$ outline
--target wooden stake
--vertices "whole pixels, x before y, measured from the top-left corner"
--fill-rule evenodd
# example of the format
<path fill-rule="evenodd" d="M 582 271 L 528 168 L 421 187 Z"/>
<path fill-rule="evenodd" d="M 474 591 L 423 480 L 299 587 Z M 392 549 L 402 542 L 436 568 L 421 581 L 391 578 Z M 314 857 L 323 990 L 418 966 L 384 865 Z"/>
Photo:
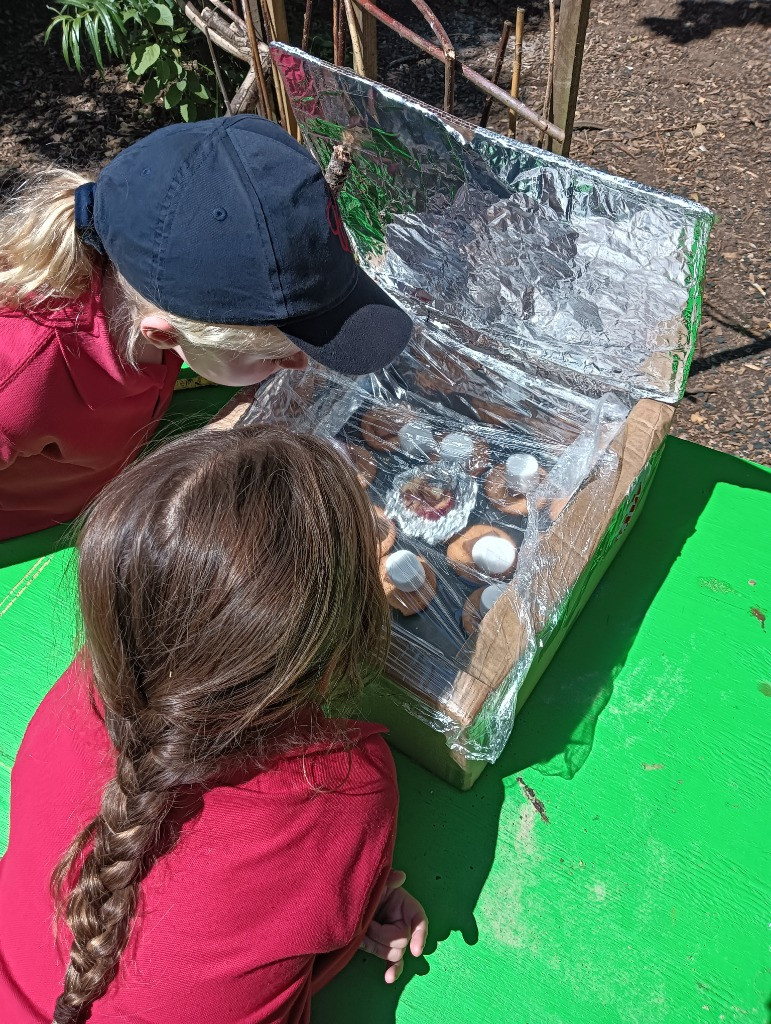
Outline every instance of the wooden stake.
<path fill-rule="evenodd" d="M 343 22 L 343 0 L 333 0 L 332 5 L 332 15 L 333 55 L 333 63 L 338 66 L 343 66 L 345 61 L 345 36 Z"/>
<path fill-rule="evenodd" d="M 564 140 L 556 140 L 552 147 L 555 152 L 567 156 L 569 152 L 583 57 L 584 45 L 589 16 L 590 0 L 562 0 L 560 11 L 556 44 L 553 95 L 554 122 L 564 131 Z"/>
<path fill-rule="evenodd" d="M 346 16 L 353 49 L 353 66 L 356 73 L 371 80 L 375 80 L 377 76 L 377 24 L 374 18 L 351 0 L 344 0 Z"/>
<path fill-rule="evenodd" d="M 353 68 L 356 73 L 360 75 L 364 75 L 363 43 L 360 32 L 360 26 L 353 9 L 352 0 L 343 0 L 346 18 L 351 39 Z"/>
<path fill-rule="evenodd" d="M 313 0 L 306 0 L 306 4 L 303 23 L 303 28 L 301 44 L 301 49 L 307 52 L 309 43 L 311 17 Z"/>
<path fill-rule="evenodd" d="M 456 64 L 456 54 L 454 48 L 445 52 L 444 56 L 445 74 L 445 82 L 443 103 L 445 112 L 452 114 L 454 110 L 455 82 Z"/>
<path fill-rule="evenodd" d="M 205 35 L 210 53 L 217 82 L 224 101 L 226 112 L 228 116 L 232 116 L 233 110 L 224 83 L 219 65 L 211 38 L 210 31 L 207 25 L 205 29 Z"/>
<path fill-rule="evenodd" d="M 284 0 L 260 0 L 266 37 L 268 42 L 274 41 L 289 42 L 289 35 L 284 4 Z M 274 86 L 279 106 L 283 128 L 300 140 L 300 135 L 296 120 L 279 72 L 274 62 L 272 71 Z M 247 5 L 251 6 L 256 0 L 246 0 Z"/>
<path fill-rule="evenodd" d="M 445 73 L 444 97 L 443 102 L 445 112 L 452 113 L 454 109 L 455 83 L 456 73 L 456 52 L 453 44 L 437 15 L 425 0 L 412 0 L 413 4 L 423 16 L 441 47 Z M 397 32 L 407 38 L 398 28 L 394 28 Z M 405 26 L 399 26 L 403 30 Z"/>
<path fill-rule="evenodd" d="M 271 102 L 264 72 L 260 58 L 260 52 L 253 19 L 253 13 L 248 0 L 242 0 L 244 18 L 252 56 L 252 64 L 257 80 L 259 98 L 263 116 L 271 120 L 276 120 L 276 113 Z"/>
<path fill-rule="evenodd" d="M 510 94 L 513 100 L 518 100 L 521 68 L 525 10 L 517 7 L 515 26 L 515 43 Z M 509 135 L 513 137 L 516 135 L 517 110 L 509 110 Z"/>
<path fill-rule="evenodd" d="M 512 27 L 512 23 L 505 19 L 500 37 L 493 70 L 492 79 L 493 84 L 497 85 L 501 72 L 506 49 Z M 485 101 L 480 119 L 480 127 L 486 127 L 492 107 L 493 99 L 488 96 Z"/>
<path fill-rule="evenodd" d="M 551 119 L 551 113 L 553 94 L 553 84 L 555 51 L 556 23 L 555 0 L 549 0 L 549 15 L 550 19 L 548 71 L 542 115 L 545 119 Z M 546 134 L 542 131 L 540 135 L 538 145 L 543 148 Z M 546 147 L 551 150 L 551 139 Z"/>

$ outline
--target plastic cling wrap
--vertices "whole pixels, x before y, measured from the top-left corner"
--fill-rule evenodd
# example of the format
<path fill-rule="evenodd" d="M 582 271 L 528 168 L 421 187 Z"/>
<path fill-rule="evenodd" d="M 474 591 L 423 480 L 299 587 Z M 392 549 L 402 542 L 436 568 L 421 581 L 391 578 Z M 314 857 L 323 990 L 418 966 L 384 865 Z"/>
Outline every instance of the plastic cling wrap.
<path fill-rule="evenodd" d="M 407 351 L 384 371 L 353 380 L 320 370 L 284 371 L 261 388 L 248 416 L 327 436 L 353 461 L 380 524 L 382 581 L 393 611 L 393 640 L 387 671 L 408 710 L 445 736 L 451 747 L 474 759 L 495 760 L 512 731 L 518 691 L 542 639 L 555 627 L 612 514 L 625 499 L 624 439 L 642 406 L 653 421 L 658 402 L 676 402 L 684 388 L 699 316 L 699 289 L 711 216 L 707 210 L 456 121 L 405 97 L 287 47 L 272 46 L 306 141 L 324 166 L 336 141 L 350 143 L 354 162 L 339 204 L 362 265 L 411 313 L 416 327 Z"/>
<path fill-rule="evenodd" d="M 434 375 L 447 372 L 416 346 L 385 371 L 353 380 L 319 369 L 281 372 L 260 389 L 246 420 L 275 422 L 328 437 L 351 461 L 369 495 L 381 539 L 381 575 L 393 613 L 393 636 L 387 671 L 403 688 L 412 712 L 446 734 L 450 742 L 471 753 L 469 706 L 479 694 L 495 693 L 515 662 L 524 671 L 534 652 L 535 637 L 552 610 L 539 597 L 532 580 L 544 566 L 543 542 L 590 474 L 612 477 L 616 458 L 608 447 L 623 425 L 628 409 L 618 398 L 608 395 L 596 400 L 540 388 L 534 382 L 518 387 L 495 376 L 494 367 L 465 352 L 467 378 L 455 367 L 453 392 L 435 392 Z M 481 738 L 472 745 L 475 756 L 492 758 L 501 750 L 513 722 L 513 706 L 495 709 Z M 479 656 L 482 621 L 495 641 L 496 657 Z M 480 394 L 504 393 L 507 404 L 471 399 L 462 392 L 466 384 Z M 516 611 L 517 621 L 527 626 L 509 641 L 502 613 Z M 515 701 L 518 678 L 508 680 L 508 702 Z M 425 372 L 433 374 L 424 389 L 419 382 Z"/>

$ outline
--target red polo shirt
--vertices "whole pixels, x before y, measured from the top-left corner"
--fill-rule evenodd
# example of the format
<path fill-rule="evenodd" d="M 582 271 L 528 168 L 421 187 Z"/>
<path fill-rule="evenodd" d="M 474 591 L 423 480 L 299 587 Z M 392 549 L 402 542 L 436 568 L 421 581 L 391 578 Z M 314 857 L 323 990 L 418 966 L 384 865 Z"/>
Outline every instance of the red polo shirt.
<path fill-rule="evenodd" d="M 308 1024 L 311 995 L 353 957 L 380 898 L 391 864 L 398 801 L 393 762 L 378 725 L 346 723 L 357 739 L 352 747 L 329 741 L 311 744 L 254 777 L 208 791 L 197 814 L 184 822 L 176 847 L 157 861 L 142 884 L 142 908 L 114 983 L 92 1008 L 92 1024 Z M 9 848 L 0 863 L 0 1020 L 5 1024 L 50 1024 L 72 940 L 64 925 L 57 950 L 52 931 L 53 907 L 49 889 L 51 871 L 77 831 L 97 810 L 102 787 L 112 774 L 113 756 L 104 728 L 88 703 L 88 682 L 81 669 L 73 665 L 46 697 L 29 725 L 12 772 Z"/>
<path fill-rule="evenodd" d="M 177 355 L 166 350 L 163 363 L 132 369 L 121 361 L 110 338 L 101 300 L 101 280 L 97 277 L 93 289 L 66 307 L 25 311 L 0 310 L 0 540 L 39 530 L 74 518 L 142 447 L 169 405 L 181 362 Z"/>

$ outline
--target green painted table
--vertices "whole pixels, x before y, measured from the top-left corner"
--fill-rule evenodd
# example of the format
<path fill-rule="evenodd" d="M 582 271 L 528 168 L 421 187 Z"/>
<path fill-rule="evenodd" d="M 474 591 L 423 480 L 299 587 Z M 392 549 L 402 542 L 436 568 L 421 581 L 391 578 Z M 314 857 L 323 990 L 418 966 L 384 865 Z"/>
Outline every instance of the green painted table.
<path fill-rule="evenodd" d="M 391 989 L 380 983 L 380 963 L 362 955 L 316 1000 L 314 1024 L 427 1024 L 644 1024 L 766 1020 L 769 992 L 769 855 L 771 839 L 767 751 L 771 704 L 771 472 L 680 440 L 670 439 L 642 518 L 522 712 L 506 753 L 469 794 L 457 792 L 397 754 L 402 795 L 397 860 L 430 913 L 431 935 L 426 955 Z M 50 553 L 55 531 L 0 547 L 8 568 L 0 569 L 0 821 L 7 823 L 8 772 L 28 717 L 71 655 L 73 619 L 66 553 Z"/>

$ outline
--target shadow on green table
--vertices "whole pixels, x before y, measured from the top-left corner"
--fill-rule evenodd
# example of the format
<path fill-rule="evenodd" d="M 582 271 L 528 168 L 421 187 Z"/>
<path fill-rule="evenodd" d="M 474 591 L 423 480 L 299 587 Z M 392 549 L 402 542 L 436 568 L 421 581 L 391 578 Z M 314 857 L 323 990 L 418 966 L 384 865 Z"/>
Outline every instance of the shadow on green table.
<path fill-rule="evenodd" d="M 572 779 L 590 755 L 597 721 L 611 697 L 615 678 L 621 670 L 648 609 L 719 482 L 771 492 L 771 471 L 675 438 L 670 438 L 640 521 L 603 579 L 517 720 L 512 738 L 498 762 L 486 770 L 472 791 L 460 793 L 400 755 L 396 755 L 401 797 L 396 864 L 408 873 L 408 887 L 424 900 L 430 922 L 429 955 L 456 930 L 470 946 L 479 940 L 474 910 L 494 860 L 505 781 L 534 766 L 540 773 Z M 430 970 L 424 959 L 408 964 L 398 985 L 385 987 L 379 962 L 362 954 L 357 969 L 343 974 L 315 999 L 313 1023 L 359 1024 L 364 1005 L 368 1024 L 392 1024 L 405 981 Z"/>

